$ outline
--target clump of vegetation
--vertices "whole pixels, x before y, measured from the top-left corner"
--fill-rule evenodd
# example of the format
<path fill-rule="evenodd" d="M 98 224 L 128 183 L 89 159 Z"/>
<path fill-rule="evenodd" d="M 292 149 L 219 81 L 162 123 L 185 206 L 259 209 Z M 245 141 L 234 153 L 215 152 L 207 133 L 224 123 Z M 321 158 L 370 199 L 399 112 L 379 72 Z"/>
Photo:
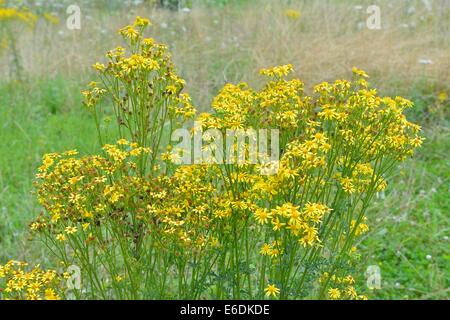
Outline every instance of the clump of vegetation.
<path fill-rule="evenodd" d="M 406 120 L 403 112 L 413 104 L 402 97 L 381 97 L 368 85 L 365 71 L 354 68 L 352 81 L 338 80 L 333 83 L 324 82 L 314 87 L 314 94 L 306 95 L 301 80 L 289 78 L 293 66 L 286 65 L 260 70 L 267 81 L 260 91 L 245 84 L 227 84 L 213 100 L 211 113 L 203 113 L 195 117 L 199 125 L 190 134 L 204 130 L 203 141 L 206 149 L 229 130 L 274 129 L 279 133 L 278 160 L 268 162 L 244 162 L 213 161 L 208 157 L 221 151 L 216 149 L 205 152 L 201 163 L 181 165 L 178 160 L 182 156 L 166 133 L 187 125 L 187 121 L 195 116 L 195 110 L 184 90 L 184 81 L 175 73 L 166 47 L 142 35 L 151 21 L 138 17 L 134 23 L 120 30 L 128 48 L 118 47 L 107 54 L 108 62 L 95 64 L 100 79 L 83 92 L 86 106 L 95 118 L 99 141 L 103 146 L 100 154 L 79 157 L 76 150 L 45 155 L 37 177 L 38 198 L 45 211 L 30 225 L 35 233 L 65 267 L 80 266 L 83 288 L 73 290 L 77 298 L 171 299 L 176 298 L 259 299 L 265 297 L 285 299 L 318 298 L 341 299 L 366 299 L 355 290 L 355 280 L 350 273 L 359 260 L 355 244 L 358 237 L 368 231 L 366 212 L 375 195 L 387 187 L 386 178 L 400 161 L 412 156 L 423 140 L 419 133 L 421 127 Z M 244 143 L 245 154 L 262 153 L 252 149 L 249 141 Z M 103 125 L 112 113 L 115 120 L 110 126 Z M 54 292 L 63 297 L 65 292 Z"/>
<path fill-rule="evenodd" d="M 38 265 L 30 269 L 27 263 L 12 260 L 4 265 L 0 265 L 0 298 L 11 300 L 19 300 L 23 299 L 32 300 L 59 300 L 60 296 L 55 292 L 61 290 L 61 279 L 55 270 L 42 270 L 40 266 Z"/>

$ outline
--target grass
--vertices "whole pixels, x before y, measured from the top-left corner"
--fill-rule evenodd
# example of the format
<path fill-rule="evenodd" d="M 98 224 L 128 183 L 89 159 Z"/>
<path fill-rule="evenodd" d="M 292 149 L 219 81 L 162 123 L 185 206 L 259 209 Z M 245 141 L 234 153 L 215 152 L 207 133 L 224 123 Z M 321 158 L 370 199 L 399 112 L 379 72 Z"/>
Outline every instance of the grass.
<path fill-rule="evenodd" d="M 386 195 L 382 198 L 377 199 L 369 213 L 371 231 L 361 243 L 362 254 L 367 257 L 366 265 L 380 265 L 382 281 L 381 288 L 372 293 L 372 298 L 407 299 L 445 299 L 449 297 L 449 273 L 450 257 L 448 249 L 449 245 L 450 227 L 449 222 L 450 200 L 448 196 L 450 189 L 449 161 L 445 151 L 450 149 L 450 131 L 447 126 L 437 126 L 436 128 L 425 130 L 427 141 L 414 159 L 409 161 L 400 170 L 398 175 L 392 178 Z"/>
<path fill-rule="evenodd" d="M 359 248 L 363 258 L 360 275 L 371 265 L 380 265 L 383 285 L 380 290 L 370 291 L 363 287 L 371 299 L 449 299 L 450 260 L 449 249 L 450 173 L 448 152 L 450 148 L 449 103 L 440 105 L 436 114 L 436 97 L 440 91 L 449 91 L 450 46 L 443 39 L 448 39 L 450 20 L 445 14 L 429 14 L 415 1 L 417 12 L 412 15 L 405 14 L 406 6 L 403 2 L 383 15 L 387 27 L 377 33 L 356 29 L 363 16 L 352 8 L 357 2 L 338 1 L 324 5 L 326 1 L 285 1 L 278 7 L 261 6 L 252 1 L 241 1 L 238 6 L 229 6 L 223 0 L 224 6 L 194 9 L 190 14 L 144 9 L 123 14 L 104 12 L 90 19 L 79 33 L 71 33 L 60 26 L 39 25 L 35 32 L 24 32 L 17 37 L 27 76 L 26 81 L 3 80 L 0 84 L 0 207 L 0 263 L 10 258 L 45 261 L 45 253 L 40 246 L 28 240 L 27 224 L 41 210 L 31 192 L 34 174 L 44 153 L 76 148 L 83 154 L 97 149 L 93 121 L 83 109 L 79 92 L 90 77 L 88 67 L 116 42 L 117 36 L 111 31 L 130 21 L 135 14 L 149 15 L 155 23 L 153 29 L 155 38 L 168 44 L 198 108 L 206 110 L 210 100 L 224 83 L 241 81 L 258 82 L 253 76 L 259 67 L 281 63 L 293 63 L 300 78 L 306 80 L 309 87 L 316 82 L 348 76 L 353 64 L 365 69 L 374 77 L 370 80 L 383 94 L 402 95 L 413 100 L 416 105 L 409 118 L 422 124 L 427 140 L 414 158 L 403 165 L 391 180 L 387 192 L 376 200 L 369 213 L 371 232 L 362 239 Z M 287 6 L 301 10 L 300 21 L 290 21 L 282 14 Z M 419 58 L 432 58 L 433 65 L 417 64 Z M 0 74 L 8 74 L 8 63 L 0 63 Z M 400 28 L 402 24 L 416 22 L 416 27 Z M 386 2 L 380 1 L 383 9 Z"/>
<path fill-rule="evenodd" d="M 421 79 L 425 79 L 428 86 L 448 90 L 450 81 L 450 41 L 450 11 L 442 1 L 434 1 L 433 11 L 428 11 L 421 0 L 403 1 L 376 1 L 381 10 L 382 30 L 368 30 L 365 26 L 367 15 L 364 8 L 373 3 L 369 0 L 319 1 L 298 0 L 269 2 L 262 0 L 242 1 L 233 1 L 223 6 L 203 6 L 204 1 L 195 1 L 196 5 L 190 13 L 158 9 L 147 6 L 135 7 L 124 10 L 101 10 L 82 6 L 82 29 L 72 31 L 65 28 L 65 12 L 61 13 L 61 23 L 55 26 L 40 22 L 34 30 L 18 30 L 17 44 L 22 58 L 22 65 L 28 74 L 40 76 L 64 74 L 67 79 L 77 78 L 80 74 L 86 79 L 90 73 L 90 66 L 97 61 L 103 62 L 104 52 L 118 45 L 117 29 L 133 21 L 136 15 L 149 17 L 153 23 L 148 35 L 168 45 L 178 69 L 187 82 L 188 89 L 201 109 L 207 109 L 212 96 L 227 82 L 247 81 L 254 86 L 260 84 L 259 69 L 266 66 L 290 63 L 294 65 L 296 76 L 305 81 L 307 88 L 321 81 L 351 76 L 351 67 L 356 66 L 370 73 L 373 85 L 384 93 L 403 95 Z M 291 19 L 285 15 L 288 8 L 298 10 L 301 14 L 299 20 Z M 9 75 L 9 65 L 4 54 L 5 63 L 0 64 L 0 75 Z M 433 64 L 419 64 L 419 59 L 429 59 Z M 414 13 L 409 12 L 411 7 L 415 8 Z"/>
<path fill-rule="evenodd" d="M 39 80 L 24 84 L 10 83 L 2 84 L 0 88 L 0 95 L 2 99 L 0 105 L 0 112 L 3 121 L 0 126 L 0 135 L 3 141 L 0 148 L 0 260 L 4 261 L 9 257 L 15 256 L 23 258 L 30 254 L 31 247 L 27 242 L 27 225 L 33 216 L 39 213 L 39 209 L 31 192 L 33 178 L 43 154 L 51 152 L 76 148 L 82 152 L 94 150 L 96 142 L 94 124 L 89 117 L 82 109 L 78 98 L 73 101 L 69 99 L 71 90 L 79 92 L 78 88 L 71 86 L 70 81 L 66 82 L 60 78 L 50 80 Z M 78 108 L 71 108 L 73 104 L 78 104 Z"/>

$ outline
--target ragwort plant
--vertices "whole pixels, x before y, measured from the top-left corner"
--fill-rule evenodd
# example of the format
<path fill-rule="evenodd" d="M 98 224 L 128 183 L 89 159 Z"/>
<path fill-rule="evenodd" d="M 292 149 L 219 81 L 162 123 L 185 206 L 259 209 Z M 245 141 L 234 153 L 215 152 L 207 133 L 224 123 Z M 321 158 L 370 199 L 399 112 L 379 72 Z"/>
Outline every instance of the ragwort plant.
<path fill-rule="evenodd" d="M 31 224 L 31 228 L 64 266 L 78 265 L 82 272 L 82 288 L 73 290 L 76 298 L 167 299 L 260 299 L 264 297 L 286 299 L 322 298 L 337 299 L 366 299 L 355 291 L 355 280 L 350 272 L 358 257 L 355 246 L 357 237 L 368 231 L 365 214 L 373 196 L 387 187 L 385 178 L 396 165 L 412 155 L 423 139 L 418 134 L 420 127 L 407 121 L 402 112 L 413 104 L 404 98 L 379 97 L 366 81 L 367 74 L 355 68 L 353 81 L 340 80 L 315 86 L 313 96 L 306 95 L 301 80 L 288 78 L 293 66 L 287 65 L 260 70 L 269 80 L 261 90 L 252 89 L 246 84 L 227 84 L 213 100 L 211 113 L 202 113 L 195 118 L 200 127 L 191 131 L 214 129 L 225 134 L 227 129 L 279 129 L 279 160 L 275 163 L 230 163 L 223 161 L 181 165 L 169 133 L 195 116 L 195 110 L 183 89 L 184 81 L 176 75 L 165 46 L 142 36 L 150 21 L 138 17 L 134 24 L 119 30 L 129 47 L 114 49 L 107 54 L 108 63 L 94 65 L 101 80 L 91 83 L 84 93 L 85 104 L 95 120 L 99 139 L 103 146 L 101 154 L 81 157 L 74 151 L 45 155 L 36 182 L 38 197 L 45 211 Z M 106 105 L 111 105 L 116 124 L 105 128 L 102 121 L 109 115 Z M 274 175 L 265 174 L 268 165 L 278 167 Z M 206 144 L 215 138 L 204 138 Z"/>
<path fill-rule="evenodd" d="M 7 300 L 58 300 L 61 298 L 56 292 L 61 290 L 61 278 L 55 270 L 42 270 L 38 264 L 29 271 L 29 267 L 27 263 L 12 260 L 1 266 L 0 264 L 0 298 Z"/>

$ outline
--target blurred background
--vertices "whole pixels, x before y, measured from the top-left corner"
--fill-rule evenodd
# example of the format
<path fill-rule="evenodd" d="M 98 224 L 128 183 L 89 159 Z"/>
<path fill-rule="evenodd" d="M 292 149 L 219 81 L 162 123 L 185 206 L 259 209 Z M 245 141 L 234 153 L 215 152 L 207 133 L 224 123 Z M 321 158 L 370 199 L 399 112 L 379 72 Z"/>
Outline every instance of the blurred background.
<path fill-rule="evenodd" d="M 90 80 L 96 80 L 91 64 L 104 61 L 106 51 L 121 44 L 117 29 L 131 23 L 137 15 L 151 19 L 152 23 L 148 36 L 168 45 L 179 73 L 187 82 L 186 91 L 190 93 L 197 108 L 202 111 L 208 111 L 211 100 L 225 83 L 245 81 L 257 87 L 262 84 L 257 71 L 263 67 L 291 63 L 308 90 L 319 82 L 351 77 L 351 69 L 354 65 L 370 74 L 370 83 L 382 95 L 403 96 L 416 103 L 407 116 L 422 126 L 426 141 L 414 159 L 406 162 L 390 180 L 388 190 L 377 198 L 369 215 L 371 231 L 360 242 L 361 269 L 356 271 L 363 277 L 368 266 L 379 265 L 383 285 L 379 290 L 360 289 L 372 299 L 386 298 L 405 299 L 449 299 L 450 259 L 449 249 L 450 171 L 449 95 L 450 91 L 450 0 L 189 0 L 53 0 L 0 0 L 0 169 L 0 263 L 11 257 L 24 260 L 45 261 L 45 253 L 39 244 L 30 240 L 26 225 L 41 211 L 33 194 L 33 179 L 43 153 L 77 148 L 81 153 L 91 153 L 97 150 L 93 120 L 82 107 L 80 92 Z M 374 4 L 379 10 L 379 27 L 370 27 L 374 12 L 367 9 Z M 73 18 L 79 8 L 80 28 L 73 28 Z"/>

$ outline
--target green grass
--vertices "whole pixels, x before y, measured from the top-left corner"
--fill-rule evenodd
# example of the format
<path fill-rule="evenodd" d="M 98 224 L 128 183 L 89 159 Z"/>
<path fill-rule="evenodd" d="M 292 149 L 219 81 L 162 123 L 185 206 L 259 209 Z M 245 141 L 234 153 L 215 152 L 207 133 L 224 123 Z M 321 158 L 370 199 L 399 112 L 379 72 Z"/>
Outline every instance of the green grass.
<path fill-rule="evenodd" d="M 9 83 L 0 85 L 0 112 L 1 116 L 0 135 L 2 141 L 0 148 L 0 262 L 10 258 L 30 258 L 30 252 L 34 247 L 27 242 L 27 224 L 39 213 L 39 209 L 31 192 L 33 179 L 43 154 L 51 152 L 75 148 L 82 152 L 87 152 L 94 149 L 96 145 L 96 138 L 93 122 L 82 108 L 79 98 L 79 87 L 69 82 L 65 82 L 60 78 L 50 79 L 44 79 L 27 83 Z M 36 255 L 31 251 L 31 258 Z"/>
<path fill-rule="evenodd" d="M 363 258 L 358 278 L 362 278 L 367 266 L 377 264 L 381 267 L 382 285 L 380 290 L 371 291 L 362 285 L 361 289 L 373 299 L 410 299 L 414 298 L 441 299 L 449 298 L 449 219 L 450 199 L 449 168 L 450 132 L 447 118 L 424 117 L 425 104 L 429 102 L 425 96 L 412 92 L 411 97 L 420 105 L 411 116 L 419 121 L 425 119 L 425 133 L 427 140 L 414 159 L 406 161 L 391 180 L 385 195 L 377 198 L 368 215 L 372 230 L 361 241 L 359 248 Z M 20 84 L 12 82 L 0 84 L 0 113 L 2 117 L 0 128 L 1 143 L 0 148 L 0 263 L 12 258 L 37 262 L 45 261 L 45 252 L 39 244 L 28 240 L 27 225 L 40 211 L 32 191 L 33 177 L 44 153 L 76 148 L 82 153 L 94 152 L 98 148 L 95 130 L 92 119 L 82 107 L 79 93 L 82 81 L 70 81 L 61 77 L 50 79 L 35 79 Z"/>
<path fill-rule="evenodd" d="M 450 132 L 447 126 L 437 126 L 432 129 L 425 130 L 427 141 L 415 157 L 401 167 L 397 176 L 393 177 L 385 196 L 378 199 L 371 209 L 369 215 L 371 231 L 361 243 L 362 251 L 367 258 L 365 265 L 379 265 L 381 270 L 381 289 L 371 293 L 373 298 L 405 299 L 443 299 L 449 297 L 449 271 L 450 267 L 449 242 L 450 235 L 449 222 L 450 200 L 448 196 L 450 189 L 449 161 L 447 152 L 450 148 Z"/>

